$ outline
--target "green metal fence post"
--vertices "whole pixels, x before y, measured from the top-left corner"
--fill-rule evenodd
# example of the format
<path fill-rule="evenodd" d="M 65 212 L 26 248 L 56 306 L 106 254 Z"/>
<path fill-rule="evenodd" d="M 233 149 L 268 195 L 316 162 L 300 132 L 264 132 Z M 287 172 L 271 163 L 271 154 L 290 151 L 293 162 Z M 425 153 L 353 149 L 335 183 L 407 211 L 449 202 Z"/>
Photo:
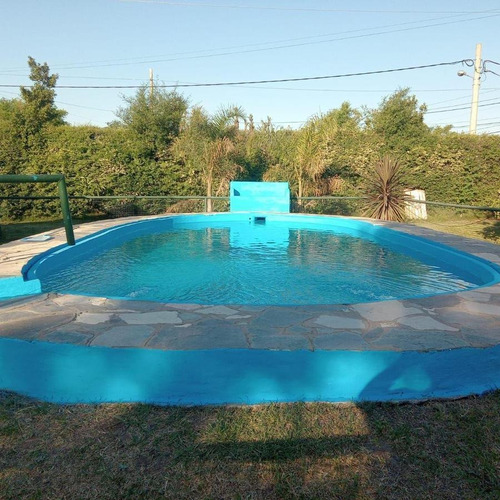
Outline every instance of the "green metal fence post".
<path fill-rule="evenodd" d="M 69 205 L 68 197 L 64 175 L 60 174 L 50 174 L 28 175 L 6 174 L 8 175 L 0 175 L 0 183 L 47 183 L 58 182 L 59 199 L 60 198 L 67 241 L 68 245 L 75 245 L 75 241 Z"/>
<path fill-rule="evenodd" d="M 58 188 L 61 205 L 66 236 L 68 245 L 75 245 L 75 240 L 70 210 L 67 191 L 64 175 L 60 177 L 62 178 L 58 182 Z"/>

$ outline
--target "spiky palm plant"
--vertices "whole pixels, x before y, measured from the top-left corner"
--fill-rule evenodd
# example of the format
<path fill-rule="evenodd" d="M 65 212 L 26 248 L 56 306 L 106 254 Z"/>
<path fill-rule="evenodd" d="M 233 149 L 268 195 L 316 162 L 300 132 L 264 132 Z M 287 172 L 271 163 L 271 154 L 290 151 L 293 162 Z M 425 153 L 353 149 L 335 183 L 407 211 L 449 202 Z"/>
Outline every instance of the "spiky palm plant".
<path fill-rule="evenodd" d="M 405 204 L 410 198 L 405 194 L 402 179 L 401 165 L 398 161 L 386 155 L 374 165 L 372 176 L 366 179 L 365 186 L 365 192 L 367 199 L 364 209 L 364 215 L 376 219 L 392 221 L 403 221 L 405 217 Z"/>

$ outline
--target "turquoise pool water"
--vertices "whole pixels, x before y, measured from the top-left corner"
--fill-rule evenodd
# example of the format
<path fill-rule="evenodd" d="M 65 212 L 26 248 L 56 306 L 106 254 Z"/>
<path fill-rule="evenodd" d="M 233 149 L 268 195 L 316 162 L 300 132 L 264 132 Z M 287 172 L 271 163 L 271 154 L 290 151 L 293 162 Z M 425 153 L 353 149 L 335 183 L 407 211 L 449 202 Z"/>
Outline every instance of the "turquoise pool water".
<path fill-rule="evenodd" d="M 491 278 L 486 271 L 464 254 L 437 245 L 428 247 L 424 240 L 362 222 L 331 218 L 295 216 L 223 216 L 189 216 L 158 219 L 147 224 L 129 225 L 87 240 L 73 248 L 51 253 L 31 264 L 25 274 L 40 279 L 43 291 L 179 303 L 277 305 L 333 304 L 367 302 L 415 297 L 454 292 L 483 285 Z"/>

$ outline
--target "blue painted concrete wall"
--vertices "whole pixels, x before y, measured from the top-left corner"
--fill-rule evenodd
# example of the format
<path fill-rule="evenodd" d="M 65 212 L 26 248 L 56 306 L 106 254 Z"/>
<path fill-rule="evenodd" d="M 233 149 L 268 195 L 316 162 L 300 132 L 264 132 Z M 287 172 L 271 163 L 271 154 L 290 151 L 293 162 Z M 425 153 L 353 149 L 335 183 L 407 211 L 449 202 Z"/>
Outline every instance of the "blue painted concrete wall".
<path fill-rule="evenodd" d="M 432 352 L 400 352 L 378 351 L 367 352 L 329 351 L 206 350 L 190 351 L 169 351 L 92 347 L 34 342 L 2 338 L 0 342 L 0 389 L 9 390 L 48 401 L 63 403 L 120 402 L 138 402 L 175 405 L 208 404 L 255 404 L 268 402 L 323 401 L 404 400 L 463 396 L 482 393 L 500 387 L 500 346 L 484 349 L 467 348 Z"/>
<path fill-rule="evenodd" d="M 286 213 L 290 213 L 290 192 L 288 182 L 250 182 L 234 181 L 230 183 L 230 212 L 249 211 L 257 211 Z"/>
<path fill-rule="evenodd" d="M 9 278 L 0 278 L 0 300 L 10 298 L 41 293 L 41 282 L 37 279 L 26 281 L 21 277 L 11 277 Z"/>

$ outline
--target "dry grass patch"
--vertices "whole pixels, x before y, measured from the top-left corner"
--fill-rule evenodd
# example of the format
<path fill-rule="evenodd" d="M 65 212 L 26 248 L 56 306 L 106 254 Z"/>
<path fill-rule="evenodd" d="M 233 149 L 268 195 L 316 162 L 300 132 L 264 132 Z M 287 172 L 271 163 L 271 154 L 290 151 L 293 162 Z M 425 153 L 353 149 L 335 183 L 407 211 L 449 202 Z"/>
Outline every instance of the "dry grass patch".
<path fill-rule="evenodd" d="M 500 219 L 496 218 L 486 218 L 484 213 L 480 213 L 472 211 L 462 214 L 458 214 L 449 209 L 432 207 L 428 208 L 429 212 L 429 216 L 428 220 L 412 220 L 410 223 L 438 231 L 453 234 L 464 237 L 482 239 L 494 243 L 500 243 Z"/>
<path fill-rule="evenodd" d="M 125 404 L 61 406 L 37 402 L 8 393 L 0 396 L 0 498 L 10 499 L 63 498 L 95 499 L 192 498 L 242 499 L 429 498 L 499 498 L 500 487 L 500 391 L 486 396 L 458 401 L 400 405 L 384 404 L 276 404 L 248 407 L 203 407 L 183 408 Z"/>

